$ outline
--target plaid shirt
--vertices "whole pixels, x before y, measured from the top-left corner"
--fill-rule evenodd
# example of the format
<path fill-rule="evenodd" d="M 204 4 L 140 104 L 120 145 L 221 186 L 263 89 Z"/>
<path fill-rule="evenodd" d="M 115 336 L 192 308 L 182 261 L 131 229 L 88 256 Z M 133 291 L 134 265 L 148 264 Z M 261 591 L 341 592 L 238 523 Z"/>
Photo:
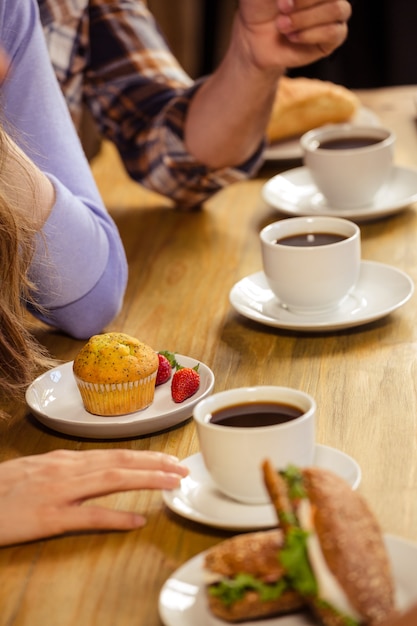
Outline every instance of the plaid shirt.
<path fill-rule="evenodd" d="M 185 206 L 196 206 L 224 186 L 254 174 L 261 163 L 261 148 L 249 161 L 238 168 L 229 168 L 213 171 L 195 160 L 186 150 L 183 140 L 183 129 L 190 99 L 199 85 L 186 74 L 170 51 L 146 5 L 141 0 L 38 0 L 46 40 L 53 66 L 75 123 L 78 128 L 84 103 L 88 106 L 102 135 L 115 143 L 131 177 L 149 188 L 159 192 Z"/>

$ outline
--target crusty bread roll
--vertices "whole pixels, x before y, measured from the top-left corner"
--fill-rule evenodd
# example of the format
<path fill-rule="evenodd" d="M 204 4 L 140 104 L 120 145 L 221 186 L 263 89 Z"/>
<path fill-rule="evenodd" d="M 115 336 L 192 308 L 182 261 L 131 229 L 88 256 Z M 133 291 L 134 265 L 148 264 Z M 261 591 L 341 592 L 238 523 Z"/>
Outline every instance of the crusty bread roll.
<path fill-rule="evenodd" d="M 250 574 L 258 580 L 272 583 L 281 579 L 284 571 L 277 557 L 278 553 L 284 542 L 284 536 L 281 530 L 275 529 L 270 531 L 262 531 L 238 535 L 225 540 L 212 548 L 207 553 L 205 559 L 205 571 L 207 578 L 215 584 L 224 578 L 230 579 L 239 574 Z M 299 594 L 293 590 L 287 589 L 276 599 L 261 599 L 259 592 L 250 588 L 245 592 L 244 596 L 230 604 L 226 604 L 217 596 L 210 594 L 210 583 L 207 588 L 207 597 L 210 610 L 216 617 L 229 622 L 236 622 L 262 618 L 295 611 L 303 607 L 304 603 Z"/>
<path fill-rule="evenodd" d="M 338 123 L 349 121 L 357 111 L 359 107 L 359 100 L 355 94 L 343 86 L 327 81 L 316 79 L 282 77 L 280 80 L 269 124 L 267 128 L 267 139 L 272 143 L 300 135 L 307 131 L 327 123 Z"/>

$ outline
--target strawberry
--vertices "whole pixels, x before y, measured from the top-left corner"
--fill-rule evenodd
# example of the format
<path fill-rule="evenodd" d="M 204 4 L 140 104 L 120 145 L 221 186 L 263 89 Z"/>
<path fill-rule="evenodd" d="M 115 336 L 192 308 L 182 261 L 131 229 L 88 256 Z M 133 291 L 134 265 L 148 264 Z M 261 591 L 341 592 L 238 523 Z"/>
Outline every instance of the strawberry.
<path fill-rule="evenodd" d="M 159 364 L 157 374 L 156 381 L 155 385 L 157 386 L 162 384 L 168 381 L 171 377 L 173 367 L 175 367 L 177 363 L 175 359 L 175 355 L 167 351 L 163 351 L 158 353 Z"/>
<path fill-rule="evenodd" d="M 171 387 L 171 394 L 174 401 L 179 404 L 196 393 L 200 384 L 200 375 L 198 372 L 198 364 L 193 368 L 187 367 L 183 367 L 179 365 L 176 366 L 177 368 L 172 378 Z"/>

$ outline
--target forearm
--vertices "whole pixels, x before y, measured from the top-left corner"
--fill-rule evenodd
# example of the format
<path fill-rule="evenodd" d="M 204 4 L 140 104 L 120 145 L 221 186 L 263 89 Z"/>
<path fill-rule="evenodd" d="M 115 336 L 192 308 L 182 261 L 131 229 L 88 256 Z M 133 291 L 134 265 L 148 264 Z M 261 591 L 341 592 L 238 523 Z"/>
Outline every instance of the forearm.
<path fill-rule="evenodd" d="M 30 277 L 37 290 L 34 296 L 35 301 L 43 308 L 43 314 L 33 311 L 37 317 L 77 338 L 86 338 L 100 331 L 114 318 L 121 308 L 127 280 L 127 263 L 119 233 L 113 221 L 101 206 L 89 200 L 76 197 L 54 177 L 49 176 L 56 192 L 56 201 L 50 215 L 37 239 L 36 249 L 30 270 Z"/>
<path fill-rule="evenodd" d="M 350 4 L 344 0 L 240 0 L 233 26 L 230 45 L 224 60 L 215 73 L 195 95 L 190 106 L 185 132 L 185 143 L 191 154 L 203 163 L 215 168 L 238 165 L 250 156 L 259 145 L 268 122 L 279 79 L 288 67 L 305 65 L 329 54 L 344 41 L 347 31 L 346 22 L 350 15 Z"/>
<path fill-rule="evenodd" d="M 196 93 L 191 102 L 185 128 L 185 143 L 189 151 L 197 160 L 214 169 L 236 166 L 244 162 L 253 155 L 263 139 L 276 93 L 279 78 L 284 72 L 284 67 L 260 68 L 248 61 L 248 57 L 238 24 L 235 24 L 230 47 L 223 61 L 215 73 L 211 75 Z"/>
<path fill-rule="evenodd" d="M 120 310 L 126 284 L 126 262 L 121 241 L 115 225 L 103 208 L 91 198 L 82 199 L 71 192 L 55 177 L 45 175 L 10 138 L 5 132 L 1 132 L 1 175 L 1 193 L 3 200 L 14 214 L 16 221 L 37 234 L 34 256 L 29 271 L 29 276 L 36 290 L 33 294 L 34 299 L 42 308 L 42 313 L 32 310 L 36 316 L 74 336 L 84 338 L 102 330 Z"/>

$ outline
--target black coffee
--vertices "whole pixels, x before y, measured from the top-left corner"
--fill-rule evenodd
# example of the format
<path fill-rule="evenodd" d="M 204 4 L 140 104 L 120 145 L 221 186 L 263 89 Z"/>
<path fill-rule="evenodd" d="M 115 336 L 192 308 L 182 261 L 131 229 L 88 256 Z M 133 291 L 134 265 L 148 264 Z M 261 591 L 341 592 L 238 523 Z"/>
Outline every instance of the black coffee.
<path fill-rule="evenodd" d="M 343 137 L 326 140 L 320 142 L 318 147 L 321 149 L 335 150 L 354 149 L 366 147 L 374 145 L 382 140 L 378 138 L 370 137 L 352 136 L 354 137 Z"/>
<path fill-rule="evenodd" d="M 209 422 L 222 426 L 241 427 L 249 428 L 256 427 L 271 426 L 288 422 L 303 415 L 304 411 L 294 406 L 282 403 L 270 402 L 253 402 L 234 405 L 213 412 Z"/>
<path fill-rule="evenodd" d="M 303 233 L 292 235 L 276 240 L 276 243 L 283 245 L 298 247 L 312 247 L 333 244 L 349 238 L 344 235 L 334 233 L 320 232 L 318 233 Z"/>

